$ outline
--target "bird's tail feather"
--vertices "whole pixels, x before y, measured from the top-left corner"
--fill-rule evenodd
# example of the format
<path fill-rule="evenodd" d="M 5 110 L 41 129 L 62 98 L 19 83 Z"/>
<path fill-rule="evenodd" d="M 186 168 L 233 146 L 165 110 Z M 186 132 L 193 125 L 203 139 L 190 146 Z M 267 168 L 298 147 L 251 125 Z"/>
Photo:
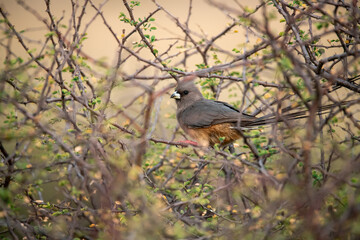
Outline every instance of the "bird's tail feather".
<path fill-rule="evenodd" d="M 297 112 L 289 113 L 285 113 L 295 109 L 291 107 L 287 107 L 282 110 L 282 114 L 277 115 L 273 114 L 269 114 L 247 123 L 245 127 L 259 126 L 264 125 L 287 121 L 289 120 L 293 120 L 306 118 L 310 115 L 308 110 L 302 110 Z M 359 98 L 358 100 L 353 100 L 336 103 L 322 106 L 318 108 L 317 113 L 318 114 L 324 114 L 329 113 L 329 110 L 334 108 L 341 107 L 347 107 L 352 105 L 356 103 L 360 103 L 360 102 Z"/>

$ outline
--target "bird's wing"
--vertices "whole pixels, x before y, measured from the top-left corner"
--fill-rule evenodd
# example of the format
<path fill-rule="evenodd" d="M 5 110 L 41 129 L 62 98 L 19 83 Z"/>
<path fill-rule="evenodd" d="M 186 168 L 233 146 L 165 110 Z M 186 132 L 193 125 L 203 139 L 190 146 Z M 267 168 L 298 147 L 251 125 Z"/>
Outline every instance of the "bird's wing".
<path fill-rule="evenodd" d="M 224 102 L 218 101 L 213 101 L 205 99 L 202 99 L 195 102 L 180 113 L 179 117 L 179 121 L 189 128 L 199 128 L 208 127 L 216 124 L 227 123 L 235 123 L 239 121 L 239 118 L 241 118 L 241 125 L 246 122 L 255 120 L 257 118 L 244 114 L 240 113 L 237 109 L 230 105 Z"/>

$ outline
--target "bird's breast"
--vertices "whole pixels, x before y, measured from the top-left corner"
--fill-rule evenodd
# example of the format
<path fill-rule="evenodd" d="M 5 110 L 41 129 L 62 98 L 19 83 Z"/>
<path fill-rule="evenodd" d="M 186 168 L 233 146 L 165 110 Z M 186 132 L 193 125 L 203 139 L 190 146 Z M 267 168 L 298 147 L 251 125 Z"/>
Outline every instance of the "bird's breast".
<path fill-rule="evenodd" d="M 203 128 L 190 128 L 186 127 L 185 129 L 183 128 L 186 133 L 190 135 L 193 139 L 197 141 L 200 146 L 206 146 L 204 147 L 213 146 L 216 144 L 220 144 L 220 146 L 225 146 L 231 143 L 240 138 L 240 133 L 235 129 L 234 128 L 233 124 L 229 123 L 224 123 L 222 124 L 218 124 Z"/>

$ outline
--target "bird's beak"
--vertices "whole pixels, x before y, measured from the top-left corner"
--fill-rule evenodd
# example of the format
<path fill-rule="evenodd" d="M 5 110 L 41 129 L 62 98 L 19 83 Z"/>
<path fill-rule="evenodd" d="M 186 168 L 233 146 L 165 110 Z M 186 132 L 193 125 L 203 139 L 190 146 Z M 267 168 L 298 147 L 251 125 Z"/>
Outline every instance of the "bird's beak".
<path fill-rule="evenodd" d="M 179 100 L 181 97 L 179 93 L 175 91 L 171 96 L 171 98 L 173 98 Z"/>

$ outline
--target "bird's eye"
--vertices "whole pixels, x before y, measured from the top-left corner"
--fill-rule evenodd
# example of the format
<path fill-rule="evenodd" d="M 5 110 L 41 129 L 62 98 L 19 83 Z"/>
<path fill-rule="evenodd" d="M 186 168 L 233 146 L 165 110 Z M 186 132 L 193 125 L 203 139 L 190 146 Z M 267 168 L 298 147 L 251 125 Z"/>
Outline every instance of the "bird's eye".
<path fill-rule="evenodd" d="M 189 93 L 186 89 L 183 93 L 185 95 L 187 95 Z"/>

